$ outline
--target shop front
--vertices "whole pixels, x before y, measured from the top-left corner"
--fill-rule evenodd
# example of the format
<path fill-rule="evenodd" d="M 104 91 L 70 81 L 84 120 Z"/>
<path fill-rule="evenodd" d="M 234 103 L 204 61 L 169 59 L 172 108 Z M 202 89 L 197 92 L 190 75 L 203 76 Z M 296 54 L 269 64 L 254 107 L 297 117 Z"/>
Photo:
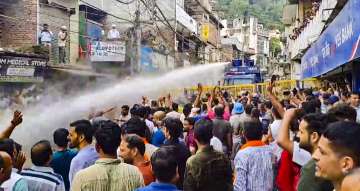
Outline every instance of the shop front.
<path fill-rule="evenodd" d="M 351 79 L 353 91 L 360 92 L 360 63 L 359 59 L 360 55 L 360 21 L 358 18 L 358 10 L 360 10 L 360 1 L 356 0 L 349 0 L 342 10 L 334 20 L 321 35 L 319 39 L 310 47 L 302 58 L 301 63 L 301 78 L 304 79 L 314 77 L 323 77 L 325 76 L 330 78 L 334 75 L 339 75 Z"/>

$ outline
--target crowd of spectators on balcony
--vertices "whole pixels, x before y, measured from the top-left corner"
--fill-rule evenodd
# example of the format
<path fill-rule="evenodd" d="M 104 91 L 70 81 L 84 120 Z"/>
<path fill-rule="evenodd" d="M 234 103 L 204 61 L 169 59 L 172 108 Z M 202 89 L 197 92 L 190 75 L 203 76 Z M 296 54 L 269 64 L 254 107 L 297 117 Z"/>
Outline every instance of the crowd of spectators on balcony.
<path fill-rule="evenodd" d="M 300 25 L 300 26 L 294 28 L 292 32 L 294 32 L 288 36 L 292 40 L 296 40 L 300 35 L 303 31 L 310 23 L 315 17 L 320 8 L 320 6 L 321 0 L 317 0 L 312 3 L 312 7 L 305 12 L 305 16 L 302 23 Z M 299 18 L 298 20 L 297 18 L 297 22 L 301 22 Z"/>

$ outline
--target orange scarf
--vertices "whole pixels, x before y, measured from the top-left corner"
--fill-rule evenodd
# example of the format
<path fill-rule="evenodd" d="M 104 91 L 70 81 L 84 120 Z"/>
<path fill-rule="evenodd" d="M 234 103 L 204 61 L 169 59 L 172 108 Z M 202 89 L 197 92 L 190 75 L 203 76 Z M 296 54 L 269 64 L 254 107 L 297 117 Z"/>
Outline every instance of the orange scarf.
<path fill-rule="evenodd" d="M 242 146 L 240 150 L 242 150 L 249 147 L 254 147 L 263 146 L 266 144 L 259 140 L 255 140 L 253 141 L 247 141 L 247 143 Z"/>
<path fill-rule="evenodd" d="M 146 146 L 147 143 L 148 145 L 149 143 L 146 138 L 141 137 L 141 138 Z"/>

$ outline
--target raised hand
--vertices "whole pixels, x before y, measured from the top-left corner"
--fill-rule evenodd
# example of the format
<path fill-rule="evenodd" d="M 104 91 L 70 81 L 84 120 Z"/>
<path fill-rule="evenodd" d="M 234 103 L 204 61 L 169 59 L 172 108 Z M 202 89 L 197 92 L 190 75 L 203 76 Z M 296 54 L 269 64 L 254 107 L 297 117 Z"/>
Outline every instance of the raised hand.
<path fill-rule="evenodd" d="M 20 111 L 16 110 L 13 115 L 13 120 L 12 118 L 11 124 L 15 126 L 15 127 L 22 123 L 23 119 L 23 117 L 22 119 L 23 115 Z"/>

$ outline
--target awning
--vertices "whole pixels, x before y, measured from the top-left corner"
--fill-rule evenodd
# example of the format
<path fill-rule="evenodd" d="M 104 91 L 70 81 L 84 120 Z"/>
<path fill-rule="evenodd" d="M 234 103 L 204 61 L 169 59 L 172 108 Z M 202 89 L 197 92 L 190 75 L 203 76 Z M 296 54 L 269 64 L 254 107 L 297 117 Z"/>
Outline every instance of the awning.
<path fill-rule="evenodd" d="M 109 74 L 97 73 L 91 70 L 84 70 L 71 68 L 55 67 L 50 67 L 54 70 L 65 72 L 75 75 L 81 76 L 98 77 L 102 77 L 113 78 L 116 76 Z"/>
<path fill-rule="evenodd" d="M 193 19 L 190 15 L 185 12 L 185 10 L 178 5 L 176 5 L 176 18 L 177 22 L 178 22 L 186 28 L 186 29 L 195 34 L 198 34 L 198 24 L 195 19 Z"/>

